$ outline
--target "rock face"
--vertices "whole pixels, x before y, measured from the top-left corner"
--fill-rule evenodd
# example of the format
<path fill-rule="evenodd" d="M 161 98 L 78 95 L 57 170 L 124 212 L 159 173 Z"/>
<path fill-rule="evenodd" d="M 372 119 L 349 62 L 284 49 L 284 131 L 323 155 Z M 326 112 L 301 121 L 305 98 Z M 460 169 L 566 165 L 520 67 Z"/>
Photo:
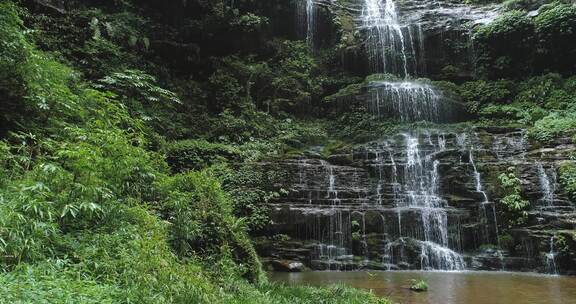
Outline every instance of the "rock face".
<path fill-rule="evenodd" d="M 416 131 L 389 137 L 357 147 L 348 154 L 335 155 L 327 159 L 299 158 L 266 165 L 271 170 L 282 170 L 288 177 L 280 187 L 289 190 L 287 194 L 273 202 L 273 225 L 269 228 L 268 235 L 285 235 L 282 241 L 260 240 L 258 248 L 262 256 L 279 260 L 298 261 L 313 269 L 432 269 L 451 270 L 470 269 L 493 270 L 511 270 L 567 273 L 576 271 L 576 257 L 570 254 L 576 247 L 574 239 L 576 216 L 574 206 L 565 195 L 556 178 L 557 164 L 568 159 L 568 154 L 576 149 L 573 145 L 559 142 L 553 147 L 538 147 L 528 142 L 522 130 L 492 128 L 456 132 L 436 130 Z M 508 229 L 503 221 L 505 210 L 500 202 L 502 196 L 497 176 L 511 167 L 522 182 L 522 195 L 531 202 L 528 224 L 520 228 Z"/>
<path fill-rule="evenodd" d="M 576 272 L 576 211 L 557 181 L 557 168 L 576 148 L 566 138 L 544 147 L 529 142 L 523 129 L 483 128 L 455 131 L 456 127 L 434 130 L 414 130 L 358 146 L 347 153 L 325 157 L 301 157 L 264 165 L 270 170 L 282 172 L 287 178 L 279 187 L 289 190 L 287 194 L 271 203 L 273 224 L 258 243 L 258 251 L 277 269 L 283 260 L 298 261 L 312 269 L 325 270 L 379 269 L 510 270 L 568 273 Z M 342 36 L 361 43 L 349 47 L 361 49 L 366 63 L 364 73 L 394 74 L 397 79 L 390 81 L 383 79 L 371 81 L 364 87 L 355 86 L 334 99 L 344 98 L 346 103 L 364 102 L 373 116 L 405 122 L 419 121 L 452 122 L 467 118 L 456 103 L 426 82 L 415 80 L 415 76 L 428 76 L 474 68 L 470 64 L 470 30 L 474 24 L 487 22 L 498 14 L 497 7 L 473 7 L 448 1 L 423 1 L 335 0 L 314 2 L 340 20 Z M 511 170 L 522 182 L 522 197 L 530 201 L 527 223 L 520 226 L 509 226 L 510 211 L 502 202 L 503 191 L 498 176 Z M 310 25 L 318 26 L 323 21 L 307 19 L 308 41 L 320 37 Z M 346 24 L 353 34 L 346 35 Z"/>
<path fill-rule="evenodd" d="M 465 4 L 461 1 L 433 0 L 380 1 L 376 0 L 331 0 L 329 1 L 314 1 L 317 15 L 322 17 L 312 23 L 304 21 L 300 23 L 312 26 L 315 42 L 323 41 L 320 46 L 337 40 L 343 63 L 347 69 L 364 75 L 383 71 L 401 76 L 413 76 L 459 80 L 472 79 L 474 72 L 474 47 L 472 41 L 473 27 L 490 22 L 500 13 L 500 5 L 475 5 Z M 338 32 L 339 39 L 335 38 L 334 29 Z"/>

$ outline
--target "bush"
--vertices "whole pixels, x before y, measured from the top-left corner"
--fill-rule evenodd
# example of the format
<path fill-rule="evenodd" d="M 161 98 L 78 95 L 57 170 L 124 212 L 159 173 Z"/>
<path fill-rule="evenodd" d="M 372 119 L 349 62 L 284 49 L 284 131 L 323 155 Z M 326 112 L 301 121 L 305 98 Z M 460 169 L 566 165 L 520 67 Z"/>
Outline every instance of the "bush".
<path fill-rule="evenodd" d="M 530 68 L 532 63 L 535 50 L 535 31 L 533 22 L 524 12 L 518 11 L 512 11 L 503 14 L 489 24 L 479 27 L 474 35 L 475 44 L 477 47 L 477 64 L 480 69 L 491 78 L 497 78 L 511 76 L 515 77 L 525 75 L 531 72 Z"/>
<path fill-rule="evenodd" d="M 230 249 L 237 263 L 236 272 L 254 281 L 260 281 L 262 277 L 259 260 L 245 234 L 244 219 L 233 218 L 231 200 L 221 188 L 220 183 L 206 171 L 204 172 L 190 172 L 173 176 L 165 180 L 161 186 L 162 192 L 161 196 L 166 198 L 161 213 L 172 223 L 170 237 L 170 242 L 180 256 L 185 257 L 201 257 L 208 260 L 218 260 L 218 256 L 226 256 L 226 250 Z"/>
<path fill-rule="evenodd" d="M 507 105 L 502 105 L 490 104 L 486 106 L 479 111 L 479 115 L 492 119 L 502 119 L 514 124 L 529 125 L 537 121 L 545 116 L 547 112 L 541 108 L 531 103 L 522 103 L 517 102 Z"/>
<path fill-rule="evenodd" d="M 576 7 L 572 4 L 561 4 L 557 2 L 540 8 L 541 12 L 534 20 L 538 37 L 542 46 L 540 50 L 542 54 L 539 56 L 544 57 L 543 63 L 544 68 L 566 73 L 573 72 L 576 67 L 576 32 Z"/>
<path fill-rule="evenodd" d="M 504 195 L 500 202 L 504 208 L 504 215 L 507 222 L 508 228 L 525 224 L 528 218 L 527 210 L 530 208 L 530 202 L 521 197 L 521 182 L 519 178 L 517 178 L 513 171 L 513 168 L 509 168 L 507 173 L 501 173 L 498 178 L 500 182 L 500 185 Z"/>
<path fill-rule="evenodd" d="M 174 172 L 183 172 L 189 170 L 199 170 L 221 162 L 236 162 L 242 159 L 241 153 L 236 147 L 228 145 L 209 142 L 205 140 L 183 140 L 168 144 L 165 149 L 167 161 Z"/>
<path fill-rule="evenodd" d="M 267 168 L 261 165 L 246 164 L 248 165 L 235 166 L 231 167 L 225 166 L 221 166 L 212 168 L 218 177 L 222 182 L 223 188 L 233 199 L 232 204 L 234 215 L 238 217 L 245 218 L 247 227 L 251 231 L 259 231 L 271 224 L 270 219 L 271 207 L 267 204 L 273 199 L 279 197 L 281 190 L 277 188 L 276 184 L 281 180 L 282 176 L 277 170 Z"/>
<path fill-rule="evenodd" d="M 413 279 L 411 282 L 410 290 L 418 292 L 423 292 L 428 291 L 428 284 L 426 281 L 422 280 L 417 280 Z"/>
<path fill-rule="evenodd" d="M 546 108 L 554 108 L 558 109 L 561 105 L 567 101 L 562 95 L 566 93 L 562 90 L 563 86 L 563 80 L 560 74 L 549 74 L 541 76 L 533 77 L 520 83 L 518 87 L 518 93 L 514 99 L 516 102 L 528 102 L 537 104 Z"/>
<path fill-rule="evenodd" d="M 478 81 L 466 82 L 459 87 L 458 91 L 467 107 L 471 113 L 477 113 L 481 108 L 483 106 L 490 103 L 498 104 L 510 102 L 514 93 L 514 83 L 504 80 L 494 81 L 476 80 Z"/>
<path fill-rule="evenodd" d="M 559 171 L 560 175 L 560 181 L 563 187 L 574 201 L 576 198 L 576 165 L 573 161 L 568 161 L 561 164 Z"/>
<path fill-rule="evenodd" d="M 545 143 L 550 141 L 559 136 L 565 135 L 569 136 L 576 133 L 576 112 L 553 112 L 535 123 L 533 128 L 529 129 L 529 135 L 530 137 Z"/>

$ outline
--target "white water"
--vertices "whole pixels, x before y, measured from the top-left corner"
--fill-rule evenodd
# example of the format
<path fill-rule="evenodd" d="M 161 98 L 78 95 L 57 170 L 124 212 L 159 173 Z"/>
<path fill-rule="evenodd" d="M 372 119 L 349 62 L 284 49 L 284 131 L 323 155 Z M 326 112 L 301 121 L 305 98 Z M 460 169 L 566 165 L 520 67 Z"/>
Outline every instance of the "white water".
<path fill-rule="evenodd" d="M 493 216 L 493 220 L 495 233 L 495 240 L 497 245 L 499 246 L 499 231 L 495 206 L 493 202 L 490 202 L 486 193 L 483 188 L 481 180 L 481 175 L 477 169 L 474 159 L 473 150 L 471 147 L 469 150 L 469 158 L 470 164 L 473 169 L 473 174 L 475 179 L 476 191 L 482 194 L 483 200 L 480 204 L 480 208 L 482 211 L 482 215 L 485 221 L 484 226 L 484 243 L 490 243 L 490 236 L 488 220 L 488 206 L 490 206 L 490 212 Z"/>
<path fill-rule="evenodd" d="M 390 267 L 406 261 L 404 254 L 404 246 L 409 242 L 415 242 L 421 250 L 420 255 L 421 269 L 454 270 L 461 270 L 465 268 L 465 264 L 461 255 L 449 248 L 447 204 L 438 194 L 440 179 L 438 170 L 440 163 L 434 159 L 433 154 L 441 151 L 446 147 L 442 136 L 437 136 L 435 144 L 430 134 L 426 134 L 425 143 L 433 147 L 433 151 L 423 151 L 420 147 L 420 137 L 409 134 L 404 134 L 405 156 L 405 164 L 402 177 L 398 177 L 391 152 L 391 161 L 393 167 L 391 179 L 395 185 L 400 180 L 399 186 L 393 186 L 394 200 L 398 217 L 398 234 L 396 240 L 388 240 L 383 254 L 384 264 Z M 407 223 L 402 223 L 402 212 L 417 213 L 421 218 L 416 222 L 413 217 Z M 407 230 L 407 234 L 403 234 L 403 230 Z"/>
<path fill-rule="evenodd" d="M 322 160 L 322 165 L 327 169 L 328 183 L 327 196 L 326 198 L 330 200 L 332 208 L 329 217 L 328 238 L 322 241 L 317 245 L 318 253 L 321 259 L 327 260 L 329 268 L 332 268 L 332 264 L 339 260 L 342 260 L 349 256 L 348 243 L 349 232 L 350 218 L 345 218 L 345 214 L 337 207 L 340 205 L 341 201 L 338 195 L 338 191 L 336 187 L 336 177 L 334 173 L 334 166 Z"/>
<path fill-rule="evenodd" d="M 408 77 L 408 61 L 406 51 L 406 40 L 401 26 L 398 21 L 398 17 L 395 2 L 392 0 L 365 0 L 365 2 L 361 17 L 362 23 L 362 27 L 367 30 L 367 44 L 369 59 L 373 66 L 374 72 L 381 72 L 397 74 Z"/>
<path fill-rule="evenodd" d="M 436 92 L 432 87 L 426 84 L 404 81 L 400 82 L 384 81 L 379 81 L 370 83 L 370 101 L 369 108 L 372 114 L 384 118 L 397 118 L 403 122 L 416 121 L 431 121 L 436 122 L 440 120 L 440 111 L 441 95 Z"/>
<path fill-rule="evenodd" d="M 544 204 L 548 207 L 554 207 L 554 198 L 556 179 L 556 175 L 553 169 L 549 171 L 553 171 L 549 176 L 541 163 L 537 163 L 537 167 L 539 175 L 539 181 L 540 185 L 543 195 L 541 199 Z"/>
<path fill-rule="evenodd" d="M 556 257 L 557 253 L 554 250 L 554 237 L 556 236 L 552 235 L 550 241 L 550 251 L 545 256 L 547 268 L 548 273 L 556 275 L 557 273 L 558 275 L 558 268 L 556 262 Z"/>
<path fill-rule="evenodd" d="M 309 46 L 313 47 L 316 30 L 317 9 L 316 5 L 313 0 L 297 0 L 297 25 L 299 28 L 300 35 L 302 35 L 306 40 Z"/>

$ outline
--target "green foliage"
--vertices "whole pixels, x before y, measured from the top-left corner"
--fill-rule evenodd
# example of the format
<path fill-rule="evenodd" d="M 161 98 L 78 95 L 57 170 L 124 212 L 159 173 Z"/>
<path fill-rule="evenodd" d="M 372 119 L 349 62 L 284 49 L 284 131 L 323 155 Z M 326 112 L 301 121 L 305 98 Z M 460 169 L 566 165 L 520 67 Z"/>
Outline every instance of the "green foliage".
<path fill-rule="evenodd" d="M 560 175 L 560 181 L 565 189 L 572 199 L 576 199 L 576 163 L 568 161 L 561 164 L 559 171 Z"/>
<path fill-rule="evenodd" d="M 570 102 L 571 102 L 569 94 L 563 90 L 563 80 L 561 76 L 557 74 L 548 74 L 543 76 L 533 77 L 528 79 L 520 83 L 518 87 L 518 93 L 515 98 L 515 101 L 522 102 L 531 102 L 548 109 L 565 109 Z"/>
<path fill-rule="evenodd" d="M 156 131 L 171 137 L 175 137 L 179 135 L 182 127 L 179 121 L 179 117 L 172 114 L 178 111 L 178 107 L 181 106 L 181 102 L 176 93 L 165 89 L 158 86 L 155 77 L 138 70 L 126 70 L 122 72 L 117 72 L 100 79 L 92 86 L 98 90 L 109 91 L 113 93 L 112 97 L 120 100 L 129 112 L 131 116 L 140 119 Z"/>
<path fill-rule="evenodd" d="M 513 104 L 503 105 L 489 104 L 479 111 L 480 115 L 494 119 L 501 119 L 510 121 L 524 125 L 529 125 L 544 117 L 546 114 L 545 110 L 531 103 L 514 102 Z"/>
<path fill-rule="evenodd" d="M 87 88 L 83 83 L 70 81 L 69 69 L 49 59 L 24 41 L 30 52 L 24 54 L 15 76 L 26 84 L 22 93 L 13 100 L 30 102 L 34 111 L 49 113 L 44 120 L 37 120 L 28 133 L 13 133 L 9 139 L 15 143 L 1 142 L 0 174 L 10 180 L 2 179 L 0 191 L 0 267 L 7 272 L 0 275 L 3 285 L 2 298 L 16 297 L 16 301 L 29 299 L 53 301 L 113 303 L 209 303 L 221 298 L 221 294 L 204 273 L 212 269 L 206 265 L 228 265 L 220 267 L 237 280 L 243 276 L 255 282 L 263 281 L 259 261 L 246 234 L 243 221 L 232 216 L 230 201 L 217 182 L 206 173 L 193 172 L 169 177 L 167 165 L 158 154 L 146 150 L 142 122 L 130 116 L 125 106 L 112 95 Z M 35 285 L 36 295 L 28 294 L 15 284 Z M 3 2 L 0 17 L 13 13 L 13 8 Z M 132 85 L 119 81 L 113 83 L 126 92 Z M 48 270 L 26 267 L 46 262 Z M 20 31 L 19 22 L 14 22 L 9 30 Z M 37 100 L 47 101 L 41 106 L 36 106 Z M 207 264 L 195 263 L 196 258 Z M 50 267 L 60 267 L 55 273 Z"/>
<path fill-rule="evenodd" d="M 527 210 L 530 208 L 530 202 L 521 197 L 521 182 L 519 178 L 517 178 L 513 171 L 513 168 L 509 168 L 509 173 L 501 173 L 498 177 L 504 195 L 500 202 L 504 208 L 504 214 L 509 228 L 516 226 L 525 224 L 527 220 L 528 216 Z"/>
<path fill-rule="evenodd" d="M 213 168 L 215 172 L 222 181 L 224 190 L 234 199 L 232 205 L 234 214 L 238 217 L 244 218 L 247 228 L 251 231 L 258 231 L 265 228 L 271 223 L 270 216 L 271 209 L 268 203 L 273 199 L 279 197 L 283 190 L 276 187 L 275 184 L 282 180 L 282 174 L 276 170 L 272 170 L 260 165 L 247 164 L 245 165 L 236 165 L 233 167 L 224 166 Z"/>
<path fill-rule="evenodd" d="M 471 113 L 477 113 L 484 105 L 492 103 L 508 103 L 512 96 L 514 90 L 512 82 L 503 80 L 499 81 L 492 81 L 478 80 L 476 81 L 466 82 L 459 87 L 458 91 L 464 102 Z"/>
<path fill-rule="evenodd" d="M 271 285 L 269 284 L 262 287 L 263 290 L 269 291 L 269 302 L 264 301 L 260 302 L 249 299 L 251 298 L 238 299 L 238 303 L 291 303 L 300 304 L 323 303 L 346 304 L 390 304 L 388 300 L 377 297 L 367 292 L 355 290 L 349 287 L 339 286 L 333 286 L 324 288 L 304 287 L 295 287 L 287 288 L 281 285 Z"/>
<path fill-rule="evenodd" d="M 538 8 L 539 14 L 532 20 L 524 11 L 512 10 L 502 15 L 492 22 L 479 28 L 474 35 L 476 50 L 478 54 L 477 63 L 481 74 L 490 78 L 511 77 L 521 77 L 537 72 L 559 72 L 566 75 L 574 72 L 576 67 L 575 51 L 576 41 L 576 10 L 572 3 L 555 2 L 545 5 L 541 5 L 551 1 L 508 1 L 504 6 L 522 8 L 529 7 Z"/>
<path fill-rule="evenodd" d="M 261 16 L 256 15 L 252 13 L 248 13 L 239 17 L 231 22 L 232 25 L 238 27 L 243 31 L 250 32 L 258 31 L 262 29 L 262 28 L 269 23 L 268 18 Z"/>
<path fill-rule="evenodd" d="M 518 11 L 511 11 L 501 15 L 494 21 L 478 28 L 474 35 L 474 39 L 478 50 L 477 64 L 483 73 L 495 78 L 506 76 L 520 76 L 530 72 L 530 64 L 533 60 L 535 36 L 535 31 L 533 22 L 524 12 Z"/>
<path fill-rule="evenodd" d="M 290 41 L 274 41 L 272 45 L 276 55 L 268 61 L 256 61 L 252 56 L 245 59 L 235 56 L 229 56 L 217 61 L 217 69 L 209 79 L 212 95 L 209 107 L 215 111 L 220 111 L 228 109 L 238 112 L 249 104 L 253 104 L 257 109 L 276 114 L 286 111 L 296 111 L 299 107 L 309 105 L 313 94 L 318 94 L 320 90 L 318 80 L 313 79 L 316 67 L 316 63 L 305 43 Z"/>
<path fill-rule="evenodd" d="M 156 83 L 156 79 L 152 76 L 138 70 L 124 70 L 126 71 L 114 73 L 101 79 L 95 87 L 99 89 L 111 90 L 120 95 L 122 99 L 136 99 L 142 102 L 147 102 L 151 103 L 160 102 L 168 102 L 181 103 L 181 102 L 176 94 L 172 92 L 157 86 Z"/>
<path fill-rule="evenodd" d="M 543 142 L 547 142 L 559 136 L 564 135 L 568 135 L 575 134 L 576 130 L 576 112 L 553 112 L 535 123 L 534 127 L 530 130 L 529 134 L 531 137 Z"/>
<path fill-rule="evenodd" d="M 545 46 L 541 50 L 544 56 L 549 57 L 550 64 L 559 71 L 573 71 L 576 60 L 573 58 L 576 54 L 574 48 L 576 45 L 576 7 L 571 3 L 567 4 L 555 3 L 541 7 L 540 9 L 541 13 L 533 20 L 536 26 L 536 32 L 542 46 Z"/>
<path fill-rule="evenodd" d="M 428 283 L 424 280 L 419 280 L 413 279 L 411 282 L 410 290 L 418 292 L 423 292 L 428 291 Z"/>
<path fill-rule="evenodd" d="M 76 303 L 80 304 L 89 303 L 95 304 L 104 303 L 124 303 L 128 301 L 126 297 L 117 286 L 100 283 L 94 280 L 80 277 L 75 273 L 65 267 L 66 261 L 57 261 L 57 263 L 45 265 L 31 266 L 25 265 L 10 273 L 0 274 L 0 295 L 2 295 L 2 301 L 6 303 Z"/>
<path fill-rule="evenodd" d="M 218 163 L 230 161 L 233 162 L 241 160 L 241 153 L 236 147 L 228 145 L 209 142 L 205 140 L 184 140 L 171 143 L 166 146 L 166 158 L 168 163 L 175 172 L 181 172 L 189 170 L 197 170 L 205 168 Z"/>
<path fill-rule="evenodd" d="M 18 11 L 10 2 L 2 2 L 0 8 L 0 37 L 4 37 L 0 43 L 0 96 L 7 101 L 2 106 L 2 115 L 5 120 L 1 126 L 0 135 L 23 125 L 45 122 L 56 116 L 62 119 L 73 117 L 79 112 L 78 98 L 71 90 L 68 84 L 76 80 L 76 76 L 73 71 L 48 57 L 43 53 L 39 52 L 28 42 L 21 22 L 17 15 Z"/>

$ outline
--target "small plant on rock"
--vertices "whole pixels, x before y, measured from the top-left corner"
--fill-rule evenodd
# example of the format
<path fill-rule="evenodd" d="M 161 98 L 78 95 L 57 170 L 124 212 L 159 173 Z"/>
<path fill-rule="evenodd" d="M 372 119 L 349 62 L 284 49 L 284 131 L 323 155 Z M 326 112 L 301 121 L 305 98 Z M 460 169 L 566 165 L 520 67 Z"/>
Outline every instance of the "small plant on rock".
<path fill-rule="evenodd" d="M 425 280 L 419 279 L 420 280 L 412 279 L 411 283 L 410 290 L 417 292 L 424 292 L 428 291 L 428 284 Z"/>

